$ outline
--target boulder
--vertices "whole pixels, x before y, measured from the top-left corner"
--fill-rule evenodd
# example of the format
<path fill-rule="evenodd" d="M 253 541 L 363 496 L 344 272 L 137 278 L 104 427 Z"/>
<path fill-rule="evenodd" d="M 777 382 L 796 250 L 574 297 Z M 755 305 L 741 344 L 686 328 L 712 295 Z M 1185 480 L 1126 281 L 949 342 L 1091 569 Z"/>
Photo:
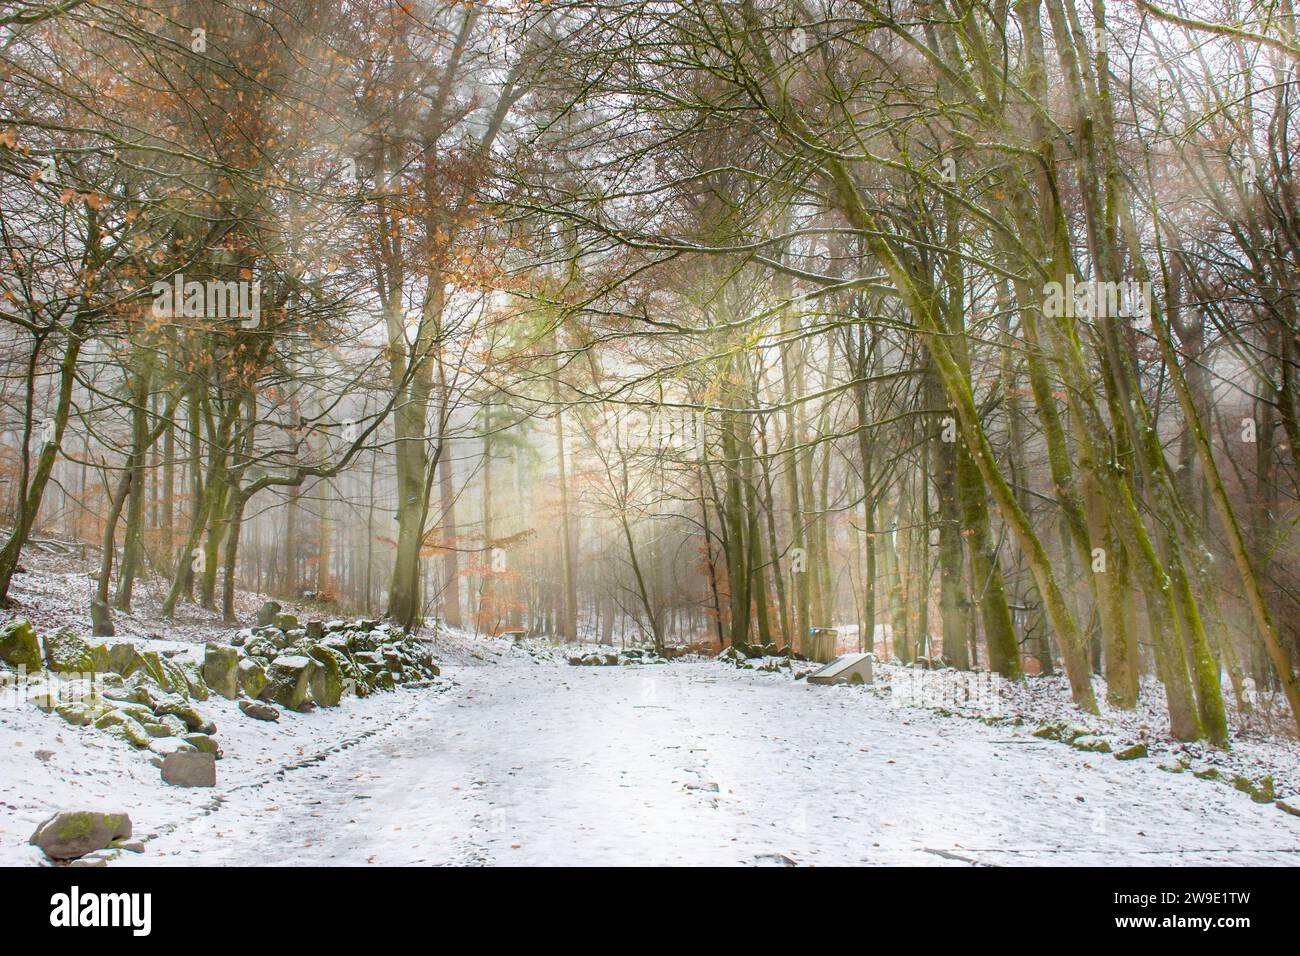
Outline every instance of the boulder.
<path fill-rule="evenodd" d="M 245 654 L 268 662 L 279 655 L 279 647 L 273 640 L 259 633 L 248 640 L 244 647 Z"/>
<path fill-rule="evenodd" d="M 305 627 L 306 636 L 309 640 L 318 641 L 324 638 L 325 634 L 325 628 L 324 623 L 318 620 L 308 621 Z"/>
<path fill-rule="evenodd" d="M 88 644 L 69 629 L 64 628 L 43 639 L 45 662 L 48 669 L 55 672 L 66 673 L 70 672 L 89 673 L 96 671 L 95 655 Z"/>
<path fill-rule="evenodd" d="M 108 670 L 125 678 L 137 673 L 144 665 L 143 661 L 135 646 L 130 643 L 116 643 L 108 646 L 107 650 L 108 664 Z"/>
<path fill-rule="evenodd" d="M 92 600 L 91 605 L 92 636 L 100 637 L 105 636 L 113 636 L 115 632 L 111 610 L 105 602 L 97 598 Z"/>
<path fill-rule="evenodd" d="M 14 668 L 23 667 L 29 674 L 40 670 L 42 658 L 40 643 L 30 622 L 25 618 L 20 617 L 8 621 L 0 631 L 0 660 Z"/>
<path fill-rule="evenodd" d="M 162 761 L 161 772 L 163 781 L 173 786 L 186 787 L 213 787 L 216 783 L 216 757 L 210 753 L 176 751 L 165 756 Z"/>
<path fill-rule="evenodd" d="M 1104 753 L 1111 753 L 1111 747 L 1109 741 L 1103 737 L 1091 735 L 1084 735 L 1073 739 L 1069 743 L 1076 749 L 1087 752 Z"/>
<path fill-rule="evenodd" d="M 320 706 L 333 707 L 338 705 L 347 687 L 350 678 L 351 664 L 344 655 L 331 648 L 316 644 L 309 653 L 316 666 L 310 669 L 309 682 L 312 697 Z"/>
<path fill-rule="evenodd" d="M 66 721 L 75 726 L 87 726 L 91 724 L 109 710 L 108 706 L 102 703 L 86 701 L 72 701 L 65 703 L 61 703 L 54 708 L 56 713 Z"/>
<path fill-rule="evenodd" d="M 168 737 L 164 738 L 157 738 L 150 742 L 149 750 L 158 755 L 156 765 L 161 766 L 162 758 L 171 753 L 178 752 L 199 752 L 193 745 L 178 737 Z"/>
<path fill-rule="evenodd" d="M 208 642 L 205 647 L 205 654 L 202 672 L 203 679 L 211 689 L 223 697 L 233 699 L 238 697 L 240 686 L 239 674 L 240 664 L 240 655 L 238 649 L 232 646 Z"/>
<path fill-rule="evenodd" d="M 280 711 L 270 704 L 254 700 L 239 700 L 239 708 L 245 714 L 254 719 L 273 722 L 278 720 L 280 716 Z"/>
<path fill-rule="evenodd" d="M 289 613 L 280 613 L 275 616 L 274 625 L 281 630 L 287 632 L 291 630 L 298 629 L 300 625 L 296 615 Z"/>
<path fill-rule="evenodd" d="M 174 715 L 166 714 L 161 716 L 156 716 L 140 721 L 152 738 L 171 738 L 183 736 L 189 731 L 183 720 Z"/>
<path fill-rule="evenodd" d="M 265 690 L 268 684 L 268 680 L 265 669 L 259 661 L 252 658 L 243 658 L 238 665 L 238 678 L 240 687 L 249 698 L 259 698 Z"/>
<path fill-rule="evenodd" d="M 1144 743 L 1138 743 L 1113 753 L 1114 757 L 1119 760 L 1131 760 L 1145 758 L 1148 756 L 1148 746 Z"/>
<path fill-rule="evenodd" d="M 149 650 L 140 654 L 143 667 L 142 672 L 148 675 L 157 686 L 167 693 L 189 695 L 189 682 L 184 672 L 174 661 L 155 650 Z"/>
<path fill-rule="evenodd" d="M 40 824 L 30 839 L 30 844 L 37 846 L 52 860 L 71 860 L 110 846 L 114 840 L 131 838 L 132 826 L 129 816 L 124 813 L 103 813 L 88 811 L 60 811 Z"/>
<path fill-rule="evenodd" d="M 218 761 L 223 757 L 223 753 L 215 738 L 209 735 L 200 733 L 191 733 L 184 736 L 184 741 L 194 747 L 197 752 L 212 754 Z"/>
<path fill-rule="evenodd" d="M 192 703 L 174 695 L 158 702 L 154 708 L 154 713 L 159 716 L 172 715 L 180 718 L 185 724 L 189 731 L 199 731 L 210 733 L 215 731 L 215 726 L 205 720 L 198 710 Z"/>
<path fill-rule="evenodd" d="M 128 742 L 139 749 L 144 749 L 150 746 L 151 737 L 142 724 L 133 717 L 120 710 L 112 710 L 105 713 L 95 720 L 94 725 L 97 729 L 103 730 Z"/>
<path fill-rule="evenodd" d="M 268 672 L 268 689 L 271 698 L 282 706 L 294 710 L 307 710 L 310 702 L 310 681 L 312 668 L 318 666 L 308 657 L 297 655 L 278 656 L 273 662 Z"/>
<path fill-rule="evenodd" d="M 273 624 L 277 615 L 281 612 L 282 607 L 277 601 L 267 601 L 262 605 L 257 614 L 256 623 L 259 626 L 265 626 Z"/>
<path fill-rule="evenodd" d="M 201 673 L 200 666 L 189 660 L 181 662 L 177 665 L 184 677 L 189 696 L 193 699 L 199 701 L 207 701 L 210 696 L 209 688 Z"/>

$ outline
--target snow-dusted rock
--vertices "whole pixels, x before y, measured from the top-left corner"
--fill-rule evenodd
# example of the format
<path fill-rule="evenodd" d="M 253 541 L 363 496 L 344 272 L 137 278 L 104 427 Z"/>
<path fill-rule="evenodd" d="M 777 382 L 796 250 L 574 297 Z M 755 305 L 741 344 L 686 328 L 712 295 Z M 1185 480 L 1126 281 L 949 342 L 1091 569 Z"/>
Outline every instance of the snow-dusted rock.
<path fill-rule="evenodd" d="M 42 658 L 40 643 L 33 627 L 27 619 L 19 617 L 7 622 L 0 631 L 0 660 L 13 667 L 24 667 L 30 674 L 40 669 Z"/>
<path fill-rule="evenodd" d="M 239 700 L 239 708 L 244 714 L 254 719 L 265 721 L 278 721 L 280 716 L 279 710 L 270 704 L 255 700 Z"/>
<path fill-rule="evenodd" d="M 212 690 L 223 697 L 234 700 L 239 695 L 239 671 L 240 657 L 238 647 L 210 642 L 205 645 L 204 663 L 202 670 L 202 678 Z"/>
<path fill-rule="evenodd" d="M 297 655 L 283 655 L 273 660 L 268 673 L 269 683 L 268 688 L 271 698 L 284 707 L 294 710 L 307 710 L 310 700 L 310 676 L 314 664 L 308 657 Z"/>
<path fill-rule="evenodd" d="M 263 665 L 257 660 L 253 658 L 243 658 L 238 665 L 238 678 L 240 687 L 247 696 L 255 699 L 261 697 L 268 684 L 268 679 Z"/>
<path fill-rule="evenodd" d="M 42 822 L 30 838 L 30 844 L 37 846 L 50 858 L 56 860 L 71 860 L 108 847 L 116 839 L 130 838 L 133 826 L 127 813 L 82 811 L 60 811 Z"/>
<path fill-rule="evenodd" d="M 259 627 L 273 624 L 277 615 L 281 612 L 282 607 L 277 601 L 267 601 L 262 605 L 257 614 L 256 623 Z"/>
<path fill-rule="evenodd" d="M 211 787 L 216 785 L 216 756 L 209 753 L 177 751 L 164 757 L 161 769 L 162 781 L 174 786 L 187 787 Z"/>

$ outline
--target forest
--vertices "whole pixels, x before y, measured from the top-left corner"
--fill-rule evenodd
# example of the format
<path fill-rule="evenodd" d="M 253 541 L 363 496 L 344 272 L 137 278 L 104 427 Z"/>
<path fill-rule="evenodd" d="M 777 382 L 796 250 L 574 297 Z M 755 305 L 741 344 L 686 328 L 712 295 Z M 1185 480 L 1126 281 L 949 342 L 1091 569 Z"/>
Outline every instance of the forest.
<path fill-rule="evenodd" d="M 326 618 L 373 618 L 403 632 L 645 649 L 660 657 L 825 659 L 818 641 L 904 668 L 993 674 L 1018 687 L 1058 681 L 1078 714 L 1136 713 L 1150 697 L 1158 736 L 1228 750 L 1242 726 L 1294 741 L 1300 730 L 1300 41 L 1292 0 L 24 0 L 0 3 L 0 597 L 21 612 L 23 577 L 52 555 L 67 573 L 78 628 L 92 635 L 201 622 L 220 629 L 250 624 L 248 607 L 272 599 Z"/>

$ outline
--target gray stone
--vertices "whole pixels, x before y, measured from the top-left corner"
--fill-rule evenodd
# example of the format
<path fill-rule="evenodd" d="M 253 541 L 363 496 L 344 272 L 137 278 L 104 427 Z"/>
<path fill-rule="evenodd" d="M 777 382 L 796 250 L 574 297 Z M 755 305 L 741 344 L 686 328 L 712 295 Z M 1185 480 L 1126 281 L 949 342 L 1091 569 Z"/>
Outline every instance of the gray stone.
<path fill-rule="evenodd" d="M 59 672 L 89 673 L 97 670 L 95 656 L 88 644 L 69 629 L 64 628 L 43 639 L 45 662 L 49 670 Z"/>
<path fill-rule="evenodd" d="M 132 835 L 132 824 L 127 813 L 102 813 L 90 811 L 60 811 L 40 824 L 30 839 L 30 844 L 37 846 L 52 860 L 71 860 L 108 847 L 114 840 L 128 838 Z"/>
<path fill-rule="evenodd" d="M 243 658 L 238 667 L 238 675 L 240 686 L 244 693 L 251 698 L 259 698 L 265 690 L 268 684 L 268 680 L 265 669 L 259 661 L 251 658 Z"/>
<path fill-rule="evenodd" d="M 115 635 L 115 630 L 111 611 L 106 602 L 97 598 L 92 600 L 91 607 L 92 635 L 98 637 Z"/>
<path fill-rule="evenodd" d="M 257 614 L 256 623 L 259 626 L 265 626 L 273 624 L 277 615 L 281 612 L 282 607 L 277 601 L 267 601 L 262 605 Z"/>
<path fill-rule="evenodd" d="M 161 773 L 163 781 L 173 786 L 186 787 L 211 787 L 216 785 L 216 756 L 210 753 L 177 751 L 167 755 L 163 759 Z"/>
<path fill-rule="evenodd" d="M 278 721 L 280 714 L 279 710 L 270 704 L 254 700 L 239 700 L 239 706 L 242 712 L 253 719 L 268 721 Z"/>
<path fill-rule="evenodd" d="M 212 754 L 218 760 L 222 759 L 223 753 L 214 737 L 206 734 L 192 733 L 184 736 L 183 740 L 193 746 L 197 752 Z"/>
<path fill-rule="evenodd" d="M 30 675 L 41 668 L 42 656 L 40 643 L 30 622 L 25 618 L 20 617 L 7 622 L 0 631 L 0 660 L 14 668 L 23 667 Z"/>
<path fill-rule="evenodd" d="M 306 710 L 310 701 L 310 681 L 312 668 L 318 666 L 306 656 L 292 655 L 277 657 L 272 663 L 268 673 L 269 683 L 268 688 L 271 698 L 282 706 L 294 710 Z"/>
<path fill-rule="evenodd" d="M 232 646 L 208 642 L 205 647 L 205 654 L 202 672 L 203 679 L 214 692 L 228 699 L 234 699 L 238 697 L 240 687 L 239 676 L 240 655 L 238 649 Z"/>

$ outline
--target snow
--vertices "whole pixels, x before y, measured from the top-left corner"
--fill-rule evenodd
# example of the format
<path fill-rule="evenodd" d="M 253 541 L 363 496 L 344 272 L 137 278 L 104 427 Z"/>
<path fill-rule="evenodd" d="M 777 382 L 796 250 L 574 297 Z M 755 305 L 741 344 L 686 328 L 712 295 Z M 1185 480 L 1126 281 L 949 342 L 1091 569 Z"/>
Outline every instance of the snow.
<path fill-rule="evenodd" d="M 1300 800 L 1300 751 L 1295 740 L 1265 734 L 1244 718 L 1228 755 L 1166 740 L 1158 686 L 1144 686 L 1139 711 L 1084 715 L 1072 706 L 1062 680 L 1043 677 L 1012 686 L 996 677 L 877 664 L 875 686 L 810 686 L 795 676 L 815 666 L 770 659 L 749 670 L 698 658 L 635 666 L 569 666 L 569 654 L 615 649 L 441 632 L 430 641 L 444 676 L 432 682 L 262 723 L 217 696 L 199 705 L 224 751 L 215 789 L 169 788 L 145 754 L 108 735 L 70 725 L 24 701 L 0 710 L 0 865 L 44 863 L 27 840 L 40 821 L 58 809 L 126 810 L 146 850 L 118 855 L 112 866 L 219 864 L 789 865 L 876 864 L 966 865 L 1293 864 L 1300 862 L 1300 819 L 1219 783 L 1156 766 L 1175 752 L 1253 777 L 1272 771 L 1281 799 Z M 119 632 L 197 660 L 204 641 L 224 636 L 220 623 L 196 611 L 178 625 L 149 619 L 149 599 Z M 57 623 L 86 627 L 69 598 L 81 583 L 47 570 L 26 575 L 20 605 L 44 633 Z M 1106 735 L 1116 749 L 1133 739 L 1149 743 L 1151 758 L 1123 761 L 1031 735 L 1037 724 L 1058 718 Z"/>
<path fill-rule="evenodd" d="M 1029 728 L 998 727 L 896 707 L 869 688 L 820 687 L 707 662 L 636 668 L 541 666 L 520 660 L 495 666 L 452 666 L 443 671 L 456 685 L 444 693 L 409 691 L 352 702 L 336 714 L 286 715 L 291 727 L 247 726 L 238 733 L 241 748 L 254 732 L 261 743 L 252 755 L 236 756 L 227 742 L 216 791 L 170 791 L 136 773 L 127 785 L 100 772 L 80 781 L 82 791 L 112 796 L 158 835 L 141 855 L 125 854 L 112 865 L 203 864 L 548 864 L 920 864 L 943 865 L 1291 864 L 1300 860 L 1300 820 L 1218 784 L 1159 770 L 1151 760 L 1124 762 L 1029 736 Z M 22 862 L 10 842 L 34 826 L 45 807 L 4 820 L 2 862 Z M 31 799 L 14 786 L 4 764 L 5 802 Z M 390 720 L 378 725 L 368 708 L 383 709 Z M 307 741 L 296 736 L 310 722 Z"/>

